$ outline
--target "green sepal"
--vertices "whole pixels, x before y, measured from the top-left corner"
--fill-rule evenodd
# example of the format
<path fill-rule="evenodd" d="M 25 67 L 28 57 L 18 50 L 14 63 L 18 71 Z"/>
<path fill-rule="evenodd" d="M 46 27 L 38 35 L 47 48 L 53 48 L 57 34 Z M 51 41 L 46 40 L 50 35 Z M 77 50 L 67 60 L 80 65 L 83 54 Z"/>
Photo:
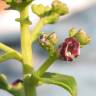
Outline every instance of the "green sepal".
<path fill-rule="evenodd" d="M 60 15 L 64 15 L 68 13 L 69 11 L 69 10 L 66 4 L 65 4 L 58 0 L 54 0 L 52 4 L 52 11 L 59 14 Z"/>
<path fill-rule="evenodd" d="M 46 73 L 39 79 L 41 81 L 40 84 L 46 83 L 46 84 L 53 84 L 59 86 L 65 89 L 71 94 L 71 96 L 77 96 L 77 85 L 76 85 L 76 82 L 75 79 L 72 76 L 67 76 L 68 75 L 58 74 L 58 73 L 49 73 L 49 72 Z M 42 83 L 41 83 L 42 82 Z"/>
<path fill-rule="evenodd" d="M 2 89 L 7 90 L 9 86 L 8 83 L 6 76 L 4 74 L 0 74 L 0 89 Z"/>
<path fill-rule="evenodd" d="M 18 22 L 25 23 L 31 25 L 32 23 L 29 19 L 29 17 L 23 19 L 21 18 L 16 18 L 15 20 Z"/>
<path fill-rule="evenodd" d="M 71 28 L 68 33 L 69 33 L 69 37 L 72 37 L 79 31 L 75 28 Z"/>
<path fill-rule="evenodd" d="M 83 30 L 81 30 L 74 35 L 74 36 L 80 43 L 80 45 L 86 45 L 90 43 L 91 39 Z"/>

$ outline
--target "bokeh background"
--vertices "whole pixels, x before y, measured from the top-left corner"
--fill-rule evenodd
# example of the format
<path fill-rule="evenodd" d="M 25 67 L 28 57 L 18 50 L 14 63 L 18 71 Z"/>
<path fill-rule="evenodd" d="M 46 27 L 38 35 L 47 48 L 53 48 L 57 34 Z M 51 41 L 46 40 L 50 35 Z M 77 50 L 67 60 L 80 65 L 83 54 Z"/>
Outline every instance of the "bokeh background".
<path fill-rule="evenodd" d="M 67 3 L 68 7 L 69 5 L 70 13 L 64 17 L 60 18 L 60 19 L 56 24 L 50 25 L 45 26 L 42 30 L 42 31 L 47 32 L 56 32 L 57 35 L 60 40 L 61 43 L 68 34 L 68 30 L 72 27 L 81 28 L 83 29 L 91 36 L 92 40 L 90 44 L 81 49 L 81 55 L 77 59 L 72 62 L 68 62 L 60 61 L 59 60 L 52 65 L 49 69 L 48 71 L 53 72 L 57 72 L 59 73 L 71 75 L 75 77 L 77 81 L 78 87 L 78 96 L 96 96 L 96 0 L 60 0 L 63 2 Z M 17 18 L 19 17 L 19 13 L 15 11 L 12 10 L 8 11 L 4 11 L 5 4 L 1 1 L 0 2 L 0 42 L 2 42 L 10 46 L 15 49 L 20 50 L 20 32 L 19 23 L 15 22 L 15 18 Z M 0 73 L 4 73 L 8 78 L 8 80 L 10 83 L 19 78 L 22 78 L 22 67 L 20 63 L 18 61 L 14 60 L 9 60 L 5 62 L 0 64 Z M 66 92 L 62 88 L 51 85 L 50 86 L 44 85 L 41 87 L 37 88 L 38 94 L 38 96 L 68 96 Z M 36 69 L 42 64 L 47 57 L 47 54 L 37 43 L 33 45 L 33 56 L 34 60 L 35 68 Z M 32 29 L 35 25 L 39 18 L 31 12 L 31 10 L 29 10 L 30 12 L 30 20 L 32 20 L 32 25 L 30 28 Z M 41 3 L 48 5 L 53 1 L 51 0 L 37 0 L 34 2 Z"/>

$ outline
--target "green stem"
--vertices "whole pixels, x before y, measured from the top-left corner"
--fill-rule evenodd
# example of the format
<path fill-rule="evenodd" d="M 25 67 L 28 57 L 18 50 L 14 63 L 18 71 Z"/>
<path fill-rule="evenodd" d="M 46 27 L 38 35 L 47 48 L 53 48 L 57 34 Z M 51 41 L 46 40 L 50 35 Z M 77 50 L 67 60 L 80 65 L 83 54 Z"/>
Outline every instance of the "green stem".
<path fill-rule="evenodd" d="M 40 20 L 36 25 L 32 31 L 31 38 L 32 36 L 31 42 L 33 43 L 38 37 L 41 33 L 41 29 L 42 29 L 44 25 L 42 19 L 40 19 Z"/>
<path fill-rule="evenodd" d="M 32 53 L 31 40 L 31 36 L 29 28 L 29 24 L 25 22 L 20 22 L 21 30 L 21 48 L 22 54 L 23 64 L 23 68 L 24 82 L 25 96 L 37 96 L 35 95 L 36 93 L 35 84 L 34 86 L 28 85 L 31 83 L 33 83 L 28 79 L 26 82 L 25 77 L 25 76 L 32 73 L 33 71 L 32 57 Z M 28 6 L 26 7 L 21 10 L 20 11 L 20 19 L 24 20 L 25 18 L 25 21 L 27 17 L 28 19 Z"/>
<path fill-rule="evenodd" d="M 13 49 L 2 43 L 0 43 L 0 50 L 4 51 L 5 52 L 3 56 L 2 54 L 0 57 L 0 62 L 6 61 L 6 60 L 10 59 L 14 59 L 18 60 L 22 62 L 22 57 L 20 53 Z"/>
<path fill-rule="evenodd" d="M 18 60 L 22 62 L 22 56 L 20 54 L 20 57 L 17 53 L 13 52 L 7 52 L 9 53 L 5 53 L 5 54 L 0 56 L 0 62 L 3 62 L 10 59 L 14 59 Z"/>
<path fill-rule="evenodd" d="M 53 55 L 55 56 L 49 56 L 48 58 L 41 66 L 37 71 L 37 74 L 40 76 L 42 76 L 47 69 L 57 60 L 57 56 Z"/>

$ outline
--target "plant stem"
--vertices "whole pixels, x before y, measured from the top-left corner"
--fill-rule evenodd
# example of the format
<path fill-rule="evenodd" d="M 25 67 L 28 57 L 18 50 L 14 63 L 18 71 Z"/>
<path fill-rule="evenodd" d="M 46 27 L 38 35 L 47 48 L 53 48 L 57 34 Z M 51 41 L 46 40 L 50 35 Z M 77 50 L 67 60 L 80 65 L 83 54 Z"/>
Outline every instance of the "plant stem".
<path fill-rule="evenodd" d="M 6 45 L 2 43 L 0 43 L 0 50 L 1 50 L 7 53 L 10 52 L 14 52 L 20 55 L 20 53 Z"/>
<path fill-rule="evenodd" d="M 36 40 L 41 33 L 41 29 L 42 29 L 44 25 L 42 19 L 40 19 L 40 20 L 36 25 L 32 31 L 31 37 L 33 37 L 31 40 L 32 43 Z"/>
<path fill-rule="evenodd" d="M 28 78 L 27 82 L 25 79 L 25 76 L 32 73 L 33 71 L 32 57 L 32 53 L 31 40 L 31 36 L 29 28 L 29 24 L 25 22 L 20 22 L 21 30 L 21 46 L 22 54 L 23 64 L 23 68 L 24 82 L 25 96 L 36 96 L 36 91 L 35 86 L 36 85 L 32 86 L 29 84 L 32 83 Z M 28 6 L 20 10 L 20 19 L 24 20 L 25 18 L 25 21 L 27 17 L 28 19 Z"/>
<path fill-rule="evenodd" d="M 49 56 L 48 58 L 41 66 L 37 71 L 37 74 L 40 76 L 42 76 L 47 69 L 57 60 L 57 56 L 53 55 L 55 56 Z"/>
<path fill-rule="evenodd" d="M 22 61 L 22 57 L 20 53 L 13 49 L 2 43 L 0 43 L 0 50 L 4 51 L 5 52 L 3 56 L 2 54 L 0 57 L 0 62 L 7 61 L 5 60 L 11 59 L 15 59 L 21 61 Z"/>

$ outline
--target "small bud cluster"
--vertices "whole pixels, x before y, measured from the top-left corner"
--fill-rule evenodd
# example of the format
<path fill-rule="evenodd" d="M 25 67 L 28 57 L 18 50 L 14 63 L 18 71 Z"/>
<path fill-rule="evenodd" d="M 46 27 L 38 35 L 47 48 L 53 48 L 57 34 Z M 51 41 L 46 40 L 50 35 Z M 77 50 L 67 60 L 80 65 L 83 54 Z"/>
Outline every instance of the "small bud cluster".
<path fill-rule="evenodd" d="M 43 23 L 46 24 L 52 24 L 56 22 L 59 18 L 59 16 L 60 16 L 64 15 L 68 13 L 68 9 L 67 5 L 63 3 L 58 0 L 54 0 L 52 3 L 52 6 L 51 7 L 42 5 L 42 4 L 37 5 L 33 4 L 32 7 L 32 11 L 41 18 L 43 18 Z"/>
<path fill-rule="evenodd" d="M 73 28 L 69 30 L 69 37 L 65 39 L 63 43 L 62 42 L 58 48 L 55 47 L 55 46 L 57 43 L 57 37 L 55 33 L 48 34 L 46 33 L 42 34 L 39 38 L 39 41 L 40 45 L 50 53 L 53 54 L 51 53 L 56 51 L 59 56 L 58 56 L 59 58 L 64 60 L 65 61 L 74 61 L 72 60 L 80 55 L 80 46 L 81 48 L 83 44 L 83 46 L 89 44 L 91 39 L 90 38 L 84 31 L 80 30 L 79 31 L 75 28 Z"/>
<path fill-rule="evenodd" d="M 83 47 L 85 45 L 89 44 L 91 40 L 91 38 L 86 34 L 87 33 L 82 30 L 83 29 L 78 30 L 75 28 L 71 28 L 69 31 L 69 35 L 70 37 L 74 37 L 79 43 L 80 41 L 80 46 Z"/>
<path fill-rule="evenodd" d="M 69 31 L 69 37 L 64 40 L 64 41 L 60 46 L 58 50 L 59 52 L 60 58 L 65 60 L 66 61 L 73 61 L 73 59 L 80 55 L 80 47 L 84 47 L 82 46 L 89 44 L 91 40 L 90 38 L 84 31 L 80 30 L 79 31 L 75 28 L 71 28 Z"/>
<path fill-rule="evenodd" d="M 9 5 L 10 5 L 9 9 L 19 10 L 25 6 L 26 6 L 32 2 L 34 0 L 2 0 L 4 1 Z"/>

